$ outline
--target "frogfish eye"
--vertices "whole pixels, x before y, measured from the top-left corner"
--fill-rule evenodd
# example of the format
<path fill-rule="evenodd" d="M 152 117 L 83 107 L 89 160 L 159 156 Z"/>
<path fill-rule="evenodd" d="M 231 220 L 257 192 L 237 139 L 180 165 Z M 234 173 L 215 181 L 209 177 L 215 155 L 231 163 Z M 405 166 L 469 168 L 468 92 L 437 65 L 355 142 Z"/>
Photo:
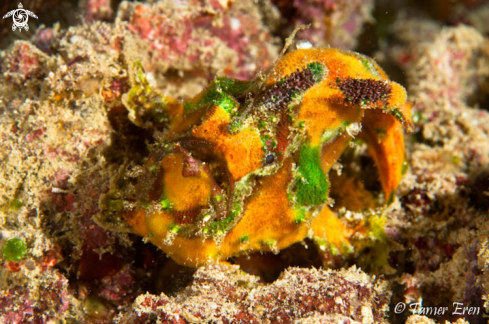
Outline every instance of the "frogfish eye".
<path fill-rule="evenodd" d="M 274 162 L 274 155 L 272 154 L 270 154 L 266 156 L 266 161 L 265 159 L 266 164 L 270 164 Z"/>

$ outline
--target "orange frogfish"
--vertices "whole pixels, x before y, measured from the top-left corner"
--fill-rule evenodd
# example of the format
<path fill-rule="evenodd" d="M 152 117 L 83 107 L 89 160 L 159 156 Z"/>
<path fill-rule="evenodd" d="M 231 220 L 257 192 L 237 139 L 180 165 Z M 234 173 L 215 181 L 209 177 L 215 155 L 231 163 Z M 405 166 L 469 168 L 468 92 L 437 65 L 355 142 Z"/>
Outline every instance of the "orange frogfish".
<path fill-rule="evenodd" d="M 368 152 L 376 163 L 386 202 L 392 201 L 406 164 L 403 131 L 412 129 L 410 109 L 405 88 L 390 80 L 383 70 L 370 58 L 354 52 L 328 48 L 295 50 L 284 56 L 263 77 L 248 81 L 217 77 L 196 97 L 183 103 L 167 105 L 164 109 L 166 118 L 165 137 L 149 157 L 138 180 L 136 203 L 119 212 L 133 232 L 145 237 L 177 262 L 189 266 L 198 266 L 255 251 L 278 251 L 309 237 L 318 242 L 331 242 L 339 245 L 348 229 L 328 207 L 328 196 L 330 185 L 328 174 L 332 166 L 352 140 L 359 139 L 367 144 Z"/>

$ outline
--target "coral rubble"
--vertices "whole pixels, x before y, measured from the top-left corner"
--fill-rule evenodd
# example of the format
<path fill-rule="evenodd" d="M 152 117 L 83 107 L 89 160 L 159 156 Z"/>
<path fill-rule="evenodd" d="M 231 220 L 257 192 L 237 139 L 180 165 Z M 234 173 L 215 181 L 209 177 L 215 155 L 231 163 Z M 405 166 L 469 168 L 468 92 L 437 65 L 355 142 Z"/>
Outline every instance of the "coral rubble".
<path fill-rule="evenodd" d="M 402 231 L 397 239 L 413 247 L 413 252 L 401 255 L 417 266 L 412 273 L 404 276 L 400 281 L 405 288 L 405 297 L 407 301 L 423 299 L 426 306 L 452 306 L 456 302 L 479 309 L 479 314 L 460 316 L 476 324 L 484 311 L 481 296 L 487 292 L 485 275 L 480 275 L 478 251 L 487 243 L 488 232 L 487 219 L 487 208 L 480 200 L 485 189 L 480 183 L 480 175 L 486 173 L 489 162 L 489 116 L 488 111 L 474 107 L 473 100 L 480 100 L 489 75 L 489 58 L 486 39 L 473 28 L 465 26 L 440 28 L 429 22 L 409 20 L 397 26 L 404 47 L 394 51 L 396 58 L 405 66 L 410 85 L 408 89 L 415 103 L 414 111 L 417 131 L 410 143 L 410 170 L 400 187 L 402 208 L 394 213 Z M 426 40 L 421 43 L 411 28 L 413 24 L 430 31 Z M 407 61 L 402 57 L 410 57 Z"/>
<path fill-rule="evenodd" d="M 149 322 L 320 323 L 485 323 L 489 312 L 489 194 L 489 86 L 488 5 L 482 1 L 414 1 L 274 0 L 252 1 L 213 0 L 122 2 L 117 0 L 27 1 L 21 3 L 40 17 L 32 20 L 28 33 L 12 32 L 11 17 L 0 21 L 0 266 L 0 323 L 144 323 Z M 147 213 L 146 208 L 173 215 L 171 226 L 154 227 L 172 238 L 197 236 L 196 249 L 206 239 L 223 242 L 239 219 L 255 224 L 252 232 L 236 234 L 230 248 L 212 259 L 228 261 L 196 268 L 181 266 L 148 241 L 155 240 L 145 223 L 158 215 Z M 389 72 L 390 82 L 373 60 L 361 55 L 330 49 L 324 51 L 350 61 L 355 70 L 322 88 L 322 96 L 341 94 L 341 105 L 331 110 L 331 101 L 315 110 L 312 95 L 320 82 L 339 71 L 331 64 L 303 57 L 329 46 L 346 50 L 361 49 Z M 398 106 L 406 100 L 401 84 L 405 86 L 412 109 L 412 134 L 402 134 L 400 121 L 408 109 L 383 114 L 379 108 Z M 280 49 L 298 23 L 312 25 L 296 34 L 297 50 L 280 57 Z M 322 137 L 332 111 L 337 113 L 335 121 L 351 121 Z M 343 139 L 329 144 L 329 152 L 318 163 L 318 143 L 329 138 Z M 264 218 L 258 223 L 242 215 L 252 209 Z M 173 257 L 182 254 L 182 263 L 196 250 L 179 252 L 174 245 Z M 19 3 L 1 3 L 2 16 Z M 381 142 L 391 134 L 397 134 L 385 150 Z M 388 102 L 391 91 L 399 95 L 397 105 Z M 398 131 L 384 131 L 387 118 Z M 422 304 L 424 312 L 416 313 L 410 306 Z M 195 212 L 208 208 L 211 218 Z M 391 164 L 385 156 L 403 157 Z M 439 316 L 432 314 L 446 307 L 450 310 Z M 464 305 L 463 312 L 455 312 L 455 305 Z M 155 178 L 159 188 L 148 186 Z M 230 210 L 236 217 L 227 223 Z M 174 172 L 152 174 L 160 169 Z M 165 198 L 159 194 L 165 184 Z M 192 212 L 175 213 L 176 208 Z"/>
<path fill-rule="evenodd" d="M 217 323 L 377 323 L 383 322 L 389 299 L 383 282 L 373 280 L 365 274 L 354 268 L 339 271 L 308 269 L 290 269 L 285 271 L 279 279 L 270 285 L 259 284 L 256 277 L 241 272 L 238 266 L 211 265 L 199 269 L 195 274 L 193 284 L 176 297 L 169 297 L 164 294 L 158 296 L 147 294 L 138 297 L 131 312 L 120 315 L 116 322 L 121 323 L 155 323 L 159 322 L 178 323 L 212 322 Z"/>

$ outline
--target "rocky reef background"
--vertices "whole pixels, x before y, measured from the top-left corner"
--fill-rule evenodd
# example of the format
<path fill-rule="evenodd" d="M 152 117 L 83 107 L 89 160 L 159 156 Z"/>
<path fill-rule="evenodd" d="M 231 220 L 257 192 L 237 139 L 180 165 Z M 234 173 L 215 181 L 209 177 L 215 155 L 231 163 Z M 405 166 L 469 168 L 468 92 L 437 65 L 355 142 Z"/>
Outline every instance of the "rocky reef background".
<path fill-rule="evenodd" d="M 11 19 L 2 19 L 0 29 L 0 246 L 17 237 L 26 243 L 26 255 L 19 261 L 0 259 L 0 323 L 194 323 L 201 322 L 224 323 L 431 323 L 435 322 L 486 323 L 489 309 L 489 74 L 489 3 L 482 1 L 396 1 L 296 0 L 228 1 L 224 0 L 123 2 L 104 0 L 64 1 L 24 1 L 24 7 L 34 12 L 40 19 L 29 19 L 30 31 L 11 31 Z M 194 96 L 217 74 L 248 79 L 273 65 L 285 41 L 297 24 L 310 24 L 310 28 L 296 34 L 296 43 L 307 41 L 317 47 L 328 46 L 359 51 L 375 58 L 390 76 L 407 87 L 417 130 L 405 137 L 410 167 L 399 188 L 396 201 L 381 212 L 387 216 L 384 241 L 378 248 L 347 259 L 323 254 L 307 241 L 275 254 L 243 256 L 229 261 L 238 265 L 216 265 L 195 269 L 179 266 L 160 251 L 115 224 L 110 228 L 97 222 L 100 205 L 120 169 L 139 166 L 148 155 L 147 146 L 160 135 L 138 116 L 130 115 L 125 105 L 127 93 L 134 85 L 134 62 L 140 62 L 151 87 L 161 94 L 181 100 Z M 398 312 L 396 306 L 417 303 L 430 308 L 450 307 L 445 314 Z M 453 314 L 455 302 L 479 313 Z M 336 210 L 341 217 L 362 217 L 344 207 Z M 2 15 L 19 4 L 10 2 L 0 5 Z M 335 196 L 337 206 L 348 206 L 348 197 Z M 374 189 L 379 184 L 365 176 L 365 188 Z M 357 152 L 363 165 L 373 164 L 365 153 Z M 356 167 L 347 158 L 341 161 L 345 169 Z M 380 254 L 388 254 L 384 264 L 375 263 Z M 315 269 L 325 264 L 331 269 Z"/>

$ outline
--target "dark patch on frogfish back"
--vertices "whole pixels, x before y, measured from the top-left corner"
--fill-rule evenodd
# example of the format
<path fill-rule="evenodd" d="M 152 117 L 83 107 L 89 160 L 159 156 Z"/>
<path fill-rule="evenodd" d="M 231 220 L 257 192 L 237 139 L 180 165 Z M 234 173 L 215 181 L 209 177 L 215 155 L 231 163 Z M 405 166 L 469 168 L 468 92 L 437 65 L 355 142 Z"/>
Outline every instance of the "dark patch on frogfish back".
<path fill-rule="evenodd" d="M 284 160 L 285 155 L 284 155 L 287 148 L 290 143 L 289 135 L 291 130 L 289 129 L 290 123 L 289 121 L 290 119 L 288 114 L 282 114 L 279 122 L 277 126 L 276 133 L 277 147 L 276 145 L 275 151 L 277 158 L 278 163 Z"/>
<path fill-rule="evenodd" d="M 389 83 L 384 80 L 364 79 L 359 79 L 347 78 L 337 82 L 337 86 L 342 92 L 345 98 L 348 102 L 356 105 L 362 103 L 366 103 L 370 102 L 375 103 L 379 101 L 387 101 L 390 95 L 391 91 L 391 87 Z"/>
<path fill-rule="evenodd" d="M 185 156 L 182 171 L 182 176 L 185 177 L 200 177 L 201 172 L 200 171 L 200 164 L 197 160 L 190 156 Z"/>
<path fill-rule="evenodd" d="M 171 212 L 173 218 L 176 224 L 181 225 L 195 224 L 197 222 L 197 218 L 200 213 L 202 208 L 195 208 L 195 209 L 184 211 L 177 211 L 175 210 Z"/>
<path fill-rule="evenodd" d="M 270 109 L 278 111 L 287 107 L 294 97 L 307 90 L 320 81 L 325 73 L 325 68 L 323 64 L 319 63 L 310 63 L 304 68 L 299 69 L 284 78 L 266 89 L 262 97 L 261 101 Z"/>

